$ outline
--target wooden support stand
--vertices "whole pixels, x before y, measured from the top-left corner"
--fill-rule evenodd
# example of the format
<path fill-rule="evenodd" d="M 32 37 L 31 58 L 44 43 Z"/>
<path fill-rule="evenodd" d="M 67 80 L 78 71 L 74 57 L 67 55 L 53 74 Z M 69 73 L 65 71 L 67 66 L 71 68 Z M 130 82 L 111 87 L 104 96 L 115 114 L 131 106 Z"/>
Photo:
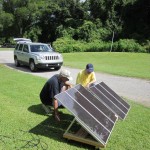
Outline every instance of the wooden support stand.
<path fill-rule="evenodd" d="M 63 137 L 69 140 L 72 140 L 83 143 L 90 145 L 95 146 L 95 148 L 103 148 L 106 146 L 101 143 L 97 141 L 91 137 L 90 139 L 89 137 L 89 133 L 82 127 L 75 133 L 69 133 L 69 131 L 73 124 L 74 124 L 76 120 L 75 117 L 69 126 L 66 131 L 63 135 Z"/>

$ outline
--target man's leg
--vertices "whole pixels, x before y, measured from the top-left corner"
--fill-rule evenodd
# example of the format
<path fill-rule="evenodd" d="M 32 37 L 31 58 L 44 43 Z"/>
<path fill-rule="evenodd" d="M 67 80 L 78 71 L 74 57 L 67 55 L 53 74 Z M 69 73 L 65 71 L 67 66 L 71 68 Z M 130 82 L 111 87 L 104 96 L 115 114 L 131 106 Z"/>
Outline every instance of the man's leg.
<path fill-rule="evenodd" d="M 55 98 L 53 101 L 54 107 L 54 116 L 57 121 L 60 121 L 60 119 L 58 111 L 58 102 Z"/>
<path fill-rule="evenodd" d="M 54 100 L 50 99 L 46 100 L 47 99 L 42 99 L 41 95 L 40 97 L 42 104 L 42 106 L 46 113 L 47 114 L 53 113 L 52 112 L 50 106 L 52 106 L 52 101 Z"/>

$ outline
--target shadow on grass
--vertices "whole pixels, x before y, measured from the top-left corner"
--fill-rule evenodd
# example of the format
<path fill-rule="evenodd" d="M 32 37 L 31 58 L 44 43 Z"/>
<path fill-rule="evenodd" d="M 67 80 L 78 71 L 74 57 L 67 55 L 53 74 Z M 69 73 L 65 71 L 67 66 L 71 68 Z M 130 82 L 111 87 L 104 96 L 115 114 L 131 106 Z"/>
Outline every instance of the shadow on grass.
<path fill-rule="evenodd" d="M 71 140 L 69 141 L 64 138 L 63 139 L 63 135 L 67 129 L 71 122 L 74 118 L 74 116 L 69 114 L 64 113 L 60 113 L 60 115 L 61 121 L 59 122 L 55 121 L 54 117 L 55 116 L 51 115 L 45 120 L 36 126 L 29 130 L 29 133 L 32 133 L 37 135 L 41 135 L 57 141 L 64 143 L 70 144 L 70 145 L 86 149 L 91 150 L 95 149 L 94 148 L 93 146 L 88 145 L 78 142 L 73 141 Z M 28 110 L 34 113 L 41 114 L 39 115 L 44 115 L 45 113 L 42 108 L 41 105 L 41 104 L 37 105 L 34 105 L 28 108 Z"/>
<path fill-rule="evenodd" d="M 41 115 L 46 115 L 46 113 L 44 109 L 42 108 L 42 104 L 36 104 L 38 105 L 33 105 L 28 108 L 28 112 L 29 111 L 33 113 L 35 113 Z M 63 107 L 60 107 L 59 109 L 61 114 L 61 110 L 66 109 Z M 53 106 L 51 106 L 51 109 L 53 113 Z"/>
<path fill-rule="evenodd" d="M 41 104 L 36 104 L 38 105 L 33 105 L 28 108 L 28 112 L 29 111 L 33 113 L 39 114 L 40 115 L 45 115 L 45 113 L 44 109 L 43 109 Z"/>

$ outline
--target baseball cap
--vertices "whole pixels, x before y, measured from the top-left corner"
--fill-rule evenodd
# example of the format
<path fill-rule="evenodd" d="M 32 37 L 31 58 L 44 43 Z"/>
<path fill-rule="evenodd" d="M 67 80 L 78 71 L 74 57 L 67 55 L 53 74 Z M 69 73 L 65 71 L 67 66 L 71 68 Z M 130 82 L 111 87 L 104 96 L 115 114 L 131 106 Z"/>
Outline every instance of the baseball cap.
<path fill-rule="evenodd" d="M 70 74 L 71 74 L 70 71 L 66 70 L 67 69 L 62 69 L 60 72 L 60 74 L 61 76 L 66 78 L 71 81 L 73 79 Z"/>
<path fill-rule="evenodd" d="M 92 72 L 94 71 L 94 68 L 92 64 L 87 64 L 86 66 L 86 70 L 91 73 Z"/>

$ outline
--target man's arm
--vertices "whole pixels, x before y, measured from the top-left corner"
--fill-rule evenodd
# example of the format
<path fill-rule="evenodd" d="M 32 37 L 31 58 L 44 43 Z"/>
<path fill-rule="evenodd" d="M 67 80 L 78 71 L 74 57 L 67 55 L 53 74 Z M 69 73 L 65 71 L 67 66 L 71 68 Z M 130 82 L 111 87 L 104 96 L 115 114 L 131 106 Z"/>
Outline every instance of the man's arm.
<path fill-rule="evenodd" d="M 96 82 L 96 77 L 94 72 L 93 72 L 91 77 L 91 81 L 88 83 L 86 87 L 88 87 L 89 88 L 92 83 Z"/>
<path fill-rule="evenodd" d="M 53 101 L 54 107 L 54 114 L 55 120 L 60 121 L 60 119 L 58 111 L 58 102 L 55 98 Z"/>

